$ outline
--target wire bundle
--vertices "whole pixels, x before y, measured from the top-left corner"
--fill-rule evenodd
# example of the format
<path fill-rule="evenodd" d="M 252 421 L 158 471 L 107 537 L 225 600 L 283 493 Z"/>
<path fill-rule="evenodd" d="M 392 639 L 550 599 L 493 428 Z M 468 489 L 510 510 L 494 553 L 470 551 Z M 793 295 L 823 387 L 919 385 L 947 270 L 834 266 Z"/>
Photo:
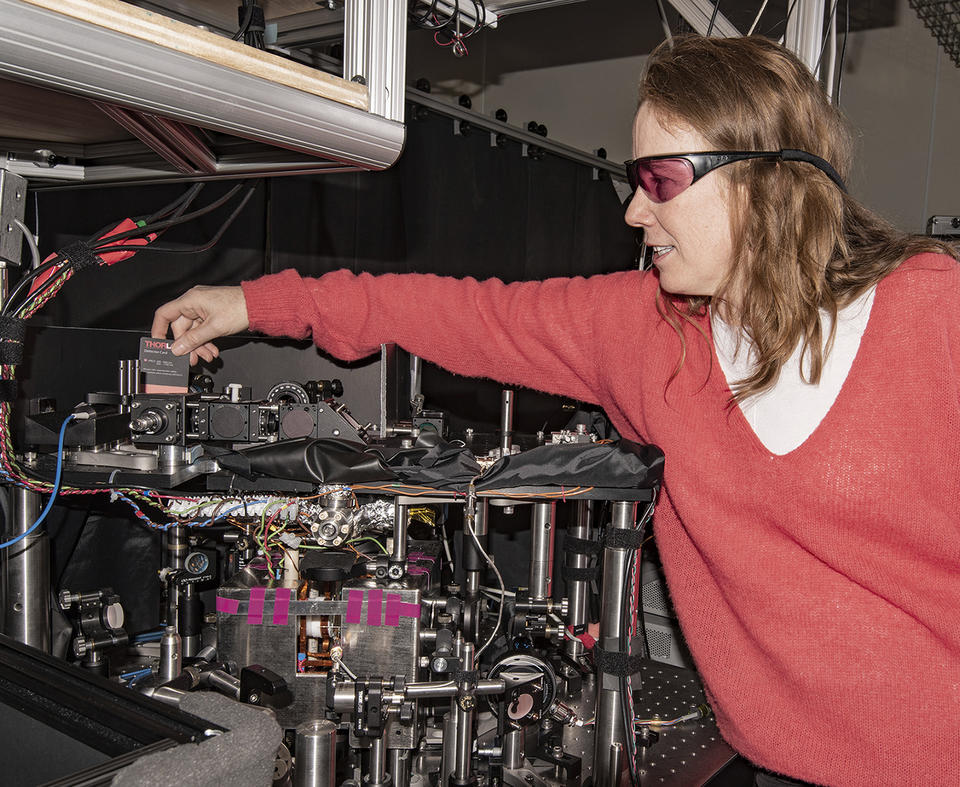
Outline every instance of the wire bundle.
<path fill-rule="evenodd" d="M 469 0 L 469 4 L 473 10 L 473 19 L 469 26 L 462 25 L 465 16 L 461 7 L 461 0 L 445 0 L 442 7 L 438 0 L 410 0 L 408 10 L 408 21 L 415 27 L 433 32 L 435 42 L 441 46 L 451 46 L 454 54 L 459 57 L 469 54 L 464 41 L 477 33 L 483 28 L 486 11 L 484 0 Z M 468 0 L 462 0 L 465 8 L 468 4 Z"/>
<path fill-rule="evenodd" d="M 256 186 L 241 182 L 204 207 L 187 212 L 205 184 L 194 184 L 175 200 L 152 214 L 136 219 L 127 219 L 51 255 L 41 263 L 36 245 L 26 226 L 18 221 L 17 226 L 25 233 L 35 267 L 21 278 L 0 310 L 0 317 L 15 321 L 28 319 L 59 293 L 66 282 L 78 271 L 93 265 L 110 265 L 130 258 L 145 246 L 156 252 L 188 253 L 204 251 L 216 244 L 249 200 Z M 108 483 L 83 488 L 60 485 L 66 429 L 72 420 L 87 417 L 82 414 L 71 414 L 62 422 L 58 446 L 56 478 L 52 483 L 24 470 L 18 462 L 12 443 L 10 425 L 12 407 L 10 401 L 0 401 L 0 480 L 51 496 L 44 511 L 28 530 L 0 548 L 7 546 L 23 538 L 43 521 L 57 495 L 95 494 L 110 491 L 113 500 L 118 500 L 130 506 L 137 518 L 154 528 L 166 529 L 176 522 L 158 523 L 140 507 L 158 506 L 158 502 L 136 488 L 112 488 Z M 211 239 L 198 246 L 184 248 L 158 245 L 156 241 L 166 230 L 210 213 L 230 201 L 241 191 L 243 195 Z M 0 364 L 0 381 L 14 380 L 16 363 Z"/>

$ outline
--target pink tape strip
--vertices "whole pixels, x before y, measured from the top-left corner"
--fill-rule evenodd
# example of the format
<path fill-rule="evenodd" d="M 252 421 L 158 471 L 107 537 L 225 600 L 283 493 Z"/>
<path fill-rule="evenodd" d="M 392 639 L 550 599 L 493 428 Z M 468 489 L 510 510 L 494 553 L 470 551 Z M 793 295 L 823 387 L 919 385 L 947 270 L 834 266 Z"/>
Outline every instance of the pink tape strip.
<path fill-rule="evenodd" d="M 346 619 L 346 623 L 351 624 L 357 624 L 362 622 L 362 610 L 364 594 L 363 590 L 350 590 L 348 593 L 348 602 Z"/>
<path fill-rule="evenodd" d="M 415 603 L 407 602 L 403 602 L 399 594 L 388 593 L 386 606 L 385 625 L 395 627 L 399 626 L 399 621 L 400 617 L 405 617 L 420 618 L 420 605 Z"/>
<path fill-rule="evenodd" d="M 380 626 L 382 619 L 382 611 L 383 591 L 379 589 L 367 591 L 367 626 Z"/>
<path fill-rule="evenodd" d="M 272 621 L 272 625 L 282 626 L 287 624 L 288 618 L 288 613 L 291 596 L 291 588 L 277 588 L 275 594 L 274 607 Z"/>
<path fill-rule="evenodd" d="M 247 618 L 247 623 L 251 625 L 258 625 L 262 623 L 263 619 L 264 602 L 266 589 L 262 587 L 255 587 L 250 590 L 249 608 Z"/>
<path fill-rule="evenodd" d="M 239 600 L 216 596 L 216 611 L 219 613 L 228 614 L 232 615 L 237 613 L 239 609 Z"/>

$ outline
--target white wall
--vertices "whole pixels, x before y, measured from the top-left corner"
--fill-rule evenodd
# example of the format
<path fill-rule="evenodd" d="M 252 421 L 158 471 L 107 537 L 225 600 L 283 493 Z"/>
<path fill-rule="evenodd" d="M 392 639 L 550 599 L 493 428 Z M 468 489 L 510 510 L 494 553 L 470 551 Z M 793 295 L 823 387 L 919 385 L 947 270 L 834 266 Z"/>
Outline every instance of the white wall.
<path fill-rule="evenodd" d="M 960 96 L 960 72 L 909 7 L 901 0 L 897 26 L 851 34 L 847 45 L 840 103 L 858 134 L 859 159 L 849 187 L 856 196 L 903 229 L 922 232 L 930 214 L 960 215 Z M 471 41 L 469 57 L 460 60 L 423 39 L 412 44 L 409 77 L 428 76 L 435 95 L 472 95 L 474 109 L 491 115 L 499 106 L 508 110 L 510 124 L 525 126 L 530 119 L 547 125 L 550 138 L 589 151 L 605 146 L 611 161 L 630 158 L 630 124 L 636 101 L 636 83 L 643 64 L 643 56 L 619 57 L 526 70 L 498 70 L 498 45 L 517 46 L 500 31 L 486 31 Z M 550 47 L 550 37 L 547 33 L 538 41 L 529 41 L 529 47 Z M 604 31 L 585 24 L 583 36 L 602 36 Z M 589 2 L 575 8 L 587 9 Z"/>

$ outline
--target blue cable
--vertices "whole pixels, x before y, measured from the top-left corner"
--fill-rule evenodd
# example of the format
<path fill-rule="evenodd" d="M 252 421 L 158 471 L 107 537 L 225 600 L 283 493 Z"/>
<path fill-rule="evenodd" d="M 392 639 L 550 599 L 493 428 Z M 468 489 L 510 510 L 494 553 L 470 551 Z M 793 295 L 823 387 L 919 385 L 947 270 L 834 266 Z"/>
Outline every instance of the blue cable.
<path fill-rule="evenodd" d="M 23 533 L 0 545 L 0 549 L 6 548 L 17 543 L 33 532 L 45 519 L 52 507 L 59 490 L 63 463 L 65 432 L 68 425 L 76 416 L 71 413 L 63 422 L 59 432 L 58 451 L 56 473 L 52 491 L 46 506 L 36 521 Z"/>
<path fill-rule="evenodd" d="M 164 631 L 156 631 L 154 632 L 148 632 L 137 635 L 133 638 L 133 642 L 136 644 L 160 641 Z"/>

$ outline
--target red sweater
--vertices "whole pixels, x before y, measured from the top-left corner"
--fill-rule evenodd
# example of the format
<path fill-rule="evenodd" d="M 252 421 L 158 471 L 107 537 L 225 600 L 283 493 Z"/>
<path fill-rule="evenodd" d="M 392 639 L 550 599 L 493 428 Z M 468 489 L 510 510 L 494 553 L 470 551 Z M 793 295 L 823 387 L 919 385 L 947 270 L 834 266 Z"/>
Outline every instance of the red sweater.
<path fill-rule="evenodd" d="M 342 270 L 311 280 L 288 271 L 243 284 L 253 330 L 308 338 L 342 359 L 360 359 L 387 340 L 461 375 L 482 376 L 600 404 L 623 437 L 660 445 L 668 460 L 654 527 L 672 598 L 725 739 L 744 756 L 767 768 L 805 781 L 854 787 L 960 785 L 960 363 L 960 267 L 948 258 L 926 254 L 909 260 L 879 284 L 870 319 L 851 372 L 827 417 L 801 446 L 782 457 L 767 452 L 735 405 L 711 344 L 688 326 L 685 366 L 671 382 L 681 352 L 678 337 L 655 311 L 656 279 L 638 272 L 510 284 L 422 275 L 357 276 Z"/>

